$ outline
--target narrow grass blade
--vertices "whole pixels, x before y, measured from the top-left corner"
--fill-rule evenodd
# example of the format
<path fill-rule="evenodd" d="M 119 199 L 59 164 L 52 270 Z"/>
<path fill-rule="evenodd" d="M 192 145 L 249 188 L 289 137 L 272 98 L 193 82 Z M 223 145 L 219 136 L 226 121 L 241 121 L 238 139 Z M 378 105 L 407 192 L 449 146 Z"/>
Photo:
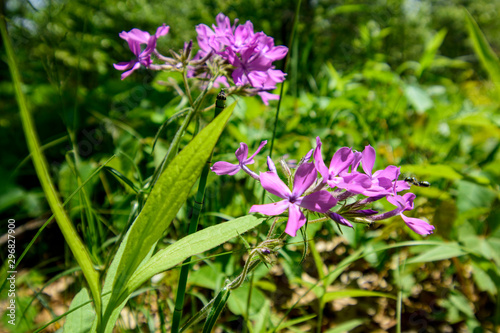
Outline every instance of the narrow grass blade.
<path fill-rule="evenodd" d="M 396 299 L 396 296 L 386 293 L 367 290 L 357 289 L 346 289 L 342 290 L 325 293 L 323 297 L 323 302 L 327 303 L 336 299 L 342 298 L 353 297 L 351 298 L 360 297 L 383 297 L 387 298 Z"/>
<path fill-rule="evenodd" d="M 492 49 L 476 22 L 469 12 L 465 8 L 464 10 L 465 22 L 476 54 L 479 58 L 482 65 L 486 70 L 497 87 L 500 91 L 500 63 L 498 57 Z"/>
<path fill-rule="evenodd" d="M 16 96 L 20 111 L 22 123 L 28 146 L 37 175 L 40 181 L 50 207 L 54 214 L 57 222 L 66 241 L 81 268 L 86 279 L 92 294 L 98 315 L 101 312 L 99 276 L 97 272 L 93 267 L 93 263 L 88 252 L 76 231 L 63 207 L 51 178 L 44 155 L 42 154 L 39 141 L 33 120 L 29 111 L 26 100 L 21 88 L 21 78 L 16 64 L 14 51 L 8 34 L 6 29 L 5 18 L 2 18 L 0 24 L 0 30 L 6 51 L 9 69 L 11 74 Z"/>

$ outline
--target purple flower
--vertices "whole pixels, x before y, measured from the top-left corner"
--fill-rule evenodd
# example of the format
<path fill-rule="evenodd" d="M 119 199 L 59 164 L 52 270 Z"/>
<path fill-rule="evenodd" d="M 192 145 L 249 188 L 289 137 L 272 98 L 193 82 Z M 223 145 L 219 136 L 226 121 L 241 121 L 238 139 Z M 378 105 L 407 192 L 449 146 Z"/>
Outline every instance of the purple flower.
<path fill-rule="evenodd" d="M 382 170 L 378 170 L 373 173 L 372 172 L 375 161 L 376 155 L 375 149 L 369 145 L 365 147 L 362 153 L 361 160 L 357 159 L 356 163 L 353 164 L 352 174 L 347 177 L 344 177 L 344 180 L 347 184 L 346 189 L 354 193 L 360 193 L 369 197 L 390 194 L 394 188 L 399 191 L 410 188 L 406 183 L 406 185 L 401 182 L 397 182 L 397 186 L 394 187 L 393 180 L 396 180 L 399 175 L 399 168 L 395 166 L 389 166 Z M 360 161 L 365 174 L 354 172 L 357 168 Z"/>
<path fill-rule="evenodd" d="M 403 212 L 412 210 L 414 206 L 413 202 L 416 196 L 415 194 L 411 193 L 407 193 L 402 196 L 398 195 L 389 195 L 385 198 L 392 204 L 398 208 L 391 211 L 381 214 L 373 216 L 369 216 L 372 221 L 386 219 L 394 216 L 398 214 L 402 217 L 407 226 L 415 232 L 421 235 L 427 235 L 433 233 L 434 227 L 425 221 L 417 218 L 409 217 L 403 215 Z"/>
<path fill-rule="evenodd" d="M 354 158 L 351 148 L 344 147 L 339 149 L 333 156 L 328 169 L 323 160 L 321 152 L 321 148 L 322 144 L 320 139 L 318 136 L 316 139 L 317 145 L 314 151 L 314 155 L 315 163 L 316 168 L 323 178 L 323 182 L 327 182 L 329 186 L 333 188 L 339 186 L 343 181 L 342 177 L 337 177 L 341 172 L 349 168 Z"/>
<path fill-rule="evenodd" d="M 423 235 L 427 235 L 433 233 L 434 227 L 423 220 L 416 218 L 404 216 L 403 212 L 408 210 L 408 211 L 413 209 L 413 201 L 416 195 L 412 193 L 407 193 L 402 196 L 398 195 L 392 196 L 387 196 L 387 199 L 389 202 L 397 207 L 396 211 L 402 218 L 408 227 L 418 234 Z"/>
<path fill-rule="evenodd" d="M 151 36 L 149 33 L 135 28 L 128 32 L 122 31 L 119 35 L 122 39 L 126 40 L 130 49 L 134 54 L 136 58 L 128 62 L 121 62 L 117 64 L 114 64 L 115 69 L 125 71 L 121 76 L 122 81 L 142 65 L 147 68 L 152 64 L 151 55 L 155 50 L 157 39 L 162 36 L 166 35 L 169 31 L 169 27 L 164 24 L 158 28 L 155 34 Z M 141 45 L 147 45 L 142 51 Z"/>
<path fill-rule="evenodd" d="M 253 159 L 261 150 L 267 143 L 267 139 L 261 142 L 261 143 L 255 153 L 248 158 L 248 146 L 244 143 L 240 143 L 240 147 L 236 150 L 235 154 L 239 162 L 238 164 L 233 164 L 223 161 L 216 162 L 210 169 L 218 175 L 234 175 L 240 171 L 241 169 L 245 169 L 246 172 L 250 171 L 246 165 L 255 163 Z"/>
<path fill-rule="evenodd" d="M 196 27 L 200 49 L 195 58 L 200 59 L 210 53 L 220 57 L 225 60 L 234 67 L 231 76 L 236 86 L 249 86 L 255 89 L 255 94 L 259 94 L 266 106 L 270 100 L 279 99 L 279 96 L 267 92 L 276 89 L 276 84 L 284 81 L 286 74 L 279 70 L 276 70 L 272 63 L 285 57 L 289 49 L 284 46 L 274 46 L 274 39 L 266 35 L 262 32 L 254 32 L 253 24 L 249 21 L 242 25 L 237 25 L 238 20 L 235 20 L 232 26 L 228 17 L 219 12 L 216 18 L 216 25 L 212 25 L 212 29 L 205 25 L 201 24 Z"/>
<path fill-rule="evenodd" d="M 283 200 L 273 203 L 252 206 L 249 212 L 258 212 L 270 216 L 279 215 L 288 209 L 289 213 L 289 217 L 285 232 L 293 237 L 296 236 L 296 232 L 305 224 L 306 220 L 305 216 L 300 207 L 313 211 L 323 213 L 327 212 L 336 205 L 337 201 L 329 192 L 323 190 L 301 197 L 306 190 L 313 184 L 317 177 L 317 172 L 313 163 L 304 163 L 296 170 L 292 192 L 275 173 L 271 171 L 260 174 L 260 180 L 263 187 L 269 192 L 285 200 Z"/>

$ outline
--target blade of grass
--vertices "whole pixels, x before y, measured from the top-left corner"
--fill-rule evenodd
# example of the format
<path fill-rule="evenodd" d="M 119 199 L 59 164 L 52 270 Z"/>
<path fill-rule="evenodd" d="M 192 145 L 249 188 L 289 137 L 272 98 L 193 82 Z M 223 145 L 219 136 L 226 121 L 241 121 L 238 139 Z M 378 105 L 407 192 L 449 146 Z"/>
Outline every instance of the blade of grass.
<path fill-rule="evenodd" d="M 500 90 L 500 62 L 498 58 L 494 52 L 474 19 L 470 13 L 464 7 L 466 25 L 475 51 L 482 65 L 487 71 L 498 90 Z"/>
<path fill-rule="evenodd" d="M 18 267 L 24 257 L 30 249 L 33 244 L 48 224 L 54 219 L 55 215 L 51 215 L 47 220 L 39 229 L 33 238 L 16 261 L 16 268 Z M 97 174 L 99 173 L 101 169 L 115 157 L 115 155 L 113 155 L 98 168 L 72 193 L 68 197 L 62 205 L 64 208 L 71 200 L 81 189 L 84 186 Z M 2 290 L 6 283 L 6 279 L 8 267 L 7 266 L 7 260 L 2 267 L 2 272 L 1 270 L 0 277 L 3 282 L 0 288 L 0 293 Z"/>
<path fill-rule="evenodd" d="M 98 272 L 94 269 L 92 261 L 88 252 L 76 231 L 67 214 L 63 207 L 51 178 L 44 155 L 42 154 L 39 141 L 33 120 L 29 111 L 25 97 L 22 91 L 20 74 L 15 59 L 15 55 L 6 26 L 5 18 L 3 16 L 0 23 L 0 30 L 6 51 L 8 66 L 11 74 L 16 96 L 20 111 L 21 119 L 29 150 L 32 155 L 32 160 L 38 177 L 40 181 L 50 207 L 54 214 L 57 222 L 65 239 L 82 270 L 89 286 L 94 300 L 98 319 L 99 320 L 101 308 L 100 299 L 100 289 Z"/>

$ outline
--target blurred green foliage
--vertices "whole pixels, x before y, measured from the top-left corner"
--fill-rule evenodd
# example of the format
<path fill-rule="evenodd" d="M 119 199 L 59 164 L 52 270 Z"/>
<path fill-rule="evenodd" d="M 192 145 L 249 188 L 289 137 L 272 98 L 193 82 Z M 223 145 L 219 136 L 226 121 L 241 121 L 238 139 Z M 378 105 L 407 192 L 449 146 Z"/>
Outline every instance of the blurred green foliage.
<path fill-rule="evenodd" d="M 377 168 L 392 164 L 402 166 L 402 172 L 433 183 L 430 188 L 416 188 L 416 208 L 412 215 L 427 218 L 436 228 L 436 233 L 427 239 L 440 244 L 376 252 L 393 242 L 420 237 L 410 233 L 399 218 L 385 225 L 342 228 L 341 241 L 346 251 L 317 251 L 320 261 L 309 259 L 299 266 L 301 239 L 280 251 L 282 273 L 270 276 L 265 266 L 255 271 L 250 318 L 262 332 L 276 324 L 290 306 L 296 290 L 302 291 L 312 285 L 302 275 L 318 279 L 322 270 L 333 271 L 339 262 L 353 257 L 357 248 L 371 253 L 325 285 L 347 288 L 362 287 L 349 274 L 356 271 L 377 274 L 389 283 L 373 290 L 392 293 L 401 291 L 404 302 L 402 320 L 403 330 L 444 326 L 491 329 L 499 326 L 500 248 L 500 98 L 469 37 L 464 7 L 471 13 L 495 53 L 500 47 L 499 1 L 433 1 L 399 0 L 366 2 L 314 0 L 302 2 L 296 40 L 291 53 L 273 156 L 299 159 L 314 146 L 316 135 L 323 139 L 323 156 L 327 156 L 343 145 L 359 150 L 369 143 L 377 149 Z M 255 29 L 274 37 L 277 45 L 288 45 L 297 0 L 249 1 L 197 0 L 150 2 L 139 0 L 117 1 L 13 1 L 3 2 L 27 96 L 52 173 L 64 199 L 77 187 L 76 171 L 68 161 L 72 148 L 69 137 L 74 135 L 80 162 L 77 172 L 84 179 L 112 154 L 118 155 L 108 166 L 120 172 L 130 183 L 103 171 L 85 187 L 91 206 L 76 196 L 66 207 L 89 246 L 95 247 L 96 261 L 104 263 L 120 234 L 132 220 L 140 197 L 132 188 L 142 188 L 154 167 L 159 164 L 181 120 L 175 119 L 164 129 L 153 152 L 152 145 L 159 126 L 181 109 L 182 101 L 165 82 L 181 80 L 177 75 L 139 71 L 123 82 L 112 64 L 132 57 L 127 45 L 117 34 L 135 27 L 152 32 L 164 22 L 171 27 L 170 33 L 159 41 L 159 49 L 180 49 L 185 41 L 196 38 L 195 26 L 200 23 L 212 24 L 217 13 L 253 22 Z M 1 152 L 0 215 L 26 223 L 51 216 L 30 161 L 21 163 L 28 155 L 2 48 L 0 91 L 0 146 Z M 272 136 L 275 106 L 266 107 L 256 98 L 242 98 L 219 143 L 214 159 L 232 161 L 239 142 L 246 142 L 251 149 Z M 245 215 L 251 205 L 260 202 L 262 189 L 242 174 L 220 177 L 210 174 L 202 226 L 210 226 L 225 218 Z M 237 240 L 228 245 L 235 252 L 204 261 L 190 277 L 193 307 L 207 298 L 205 289 L 218 291 L 227 276 L 238 274 L 244 248 Z M 47 245 L 55 236 L 44 232 L 22 265 L 35 268 L 48 277 L 74 263 Z M 384 328 L 378 321 L 363 321 L 371 312 L 358 304 L 355 311 L 323 309 L 329 321 L 323 328 L 342 323 L 361 332 Z M 225 327 L 236 331 L 239 318 L 246 316 L 248 284 L 231 296 L 228 307 L 232 314 L 220 320 Z M 330 241 L 339 232 L 335 224 L 309 225 L 308 236 L 314 247 Z M 178 215 L 164 241 L 168 243 L 185 236 L 190 201 Z M 319 307 L 294 309 L 289 319 L 315 326 Z M 99 226 L 99 245 L 88 236 L 89 211 Z M 168 316 L 172 292 L 167 288 L 158 304 Z M 162 276 L 166 284 L 176 284 L 175 270 Z M 253 170 L 265 170 L 265 154 L 261 154 Z M 321 298 L 321 291 L 315 288 L 309 301 Z M 144 312 L 140 302 L 129 304 Z M 253 235 L 248 242 L 255 244 L 259 236 Z M 183 140 L 183 146 L 191 139 L 190 133 Z M 31 235 L 20 242 L 28 244 Z M 272 300 L 274 311 L 267 311 Z"/>

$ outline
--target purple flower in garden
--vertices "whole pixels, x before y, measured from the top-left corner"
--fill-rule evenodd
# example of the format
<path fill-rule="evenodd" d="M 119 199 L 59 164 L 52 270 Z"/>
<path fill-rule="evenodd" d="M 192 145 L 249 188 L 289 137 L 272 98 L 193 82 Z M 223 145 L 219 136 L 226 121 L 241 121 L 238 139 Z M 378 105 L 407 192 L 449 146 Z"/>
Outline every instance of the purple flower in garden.
<path fill-rule="evenodd" d="M 300 208 L 304 208 L 313 211 L 323 213 L 327 212 L 336 205 L 337 201 L 329 192 L 323 190 L 301 197 L 304 193 L 315 181 L 317 177 L 317 172 L 313 163 L 304 163 L 296 170 L 292 192 L 275 173 L 271 171 L 260 174 L 260 180 L 263 187 L 269 192 L 285 200 L 283 200 L 273 203 L 252 206 L 249 212 L 257 212 L 270 216 L 279 215 L 288 209 L 289 213 L 289 217 L 285 232 L 291 236 L 296 236 L 296 232 L 305 224 L 306 220 L 305 216 Z"/>
<path fill-rule="evenodd" d="M 353 170 L 352 174 L 347 177 L 344 177 L 344 181 L 349 184 L 345 188 L 349 191 L 362 194 L 369 197 L 392 193 L 393 187 L 398 191 L 402 191 L 411 187 L 403 181 L 397 181 L 397 177 L 399 176 L 399 168 L 395 166 L 389 166 L 382 170 L 378 170 L 373 173 L 372 172 L 375 161 L 376 153 L 374 148 L 369 145 L 362 151 L 362 156 L 360 161 L 365 174 L 354 172 L 357 168 L 359 164 L 359 161 L 353 164 L 352 170 Z M 392 183 L 396 179 L 396 186 Z"/>
<path fill-rule="evenodd" d="M 122 39 L 126 40 L 130 49 L 134 54 L 136 58 L 128 62 L 121 62 L 117 64 L 114 64 L 115 69 L 125 71 L 121 76 L 122 81 L 142 65 L 147 68 L 152 64 L 151 55 L 155 50 L 157 39 L 162 36 L 166 35 L 169 31 L 169 27 L 164 24 L 159 27 L 154 35 L 151 35 L 147 32 L 134 28 L 128 32 L 122 31 L 119 35 Z M 141 45 L 147 45 L 143 50 Z"/>
<path fill-rule="evenodd" d="M 425 221 L 417 218 L 410 217 L 404 216 L 402 212 L 412 210 L 414 205 L 413 202 L 416 195 L 412 193 L 407 193 L 402 196 L 398 195 L 391 196 L 387 196 L 387 200 L 392 204 L 398 208 L 391 212 L 395 215 L 398 214 L 402 217 L 407 226 L 415 232 L 421 235 L 427 235 L 433 233 L 434 227 Z M 392 213 L 389 212 L 385 214 Z"/>
<path fill-rule="evenodd" d="M 225 60 L 234 67 L 231 76 L 236 86 L 249 86 L 255 89 L 254 94 L 259 94 L 266 106 L 270 100 L 279 99 L 279 95 L 275 95 L 267 92 L 276 89 L 276 84 L 284 81 L 286 74 L 279 70 L 276 70 L 272 63 L 285 57 L 289 49 L 284 46 L 274 46 L 274 39 L 266 35 L 262 32 L 254 33 L 253 24 L 249 21 L 242 25 L 237 25 L 238 20 L 235 20 L 232 26 L 228 17 L 221 13 L 216 16 L 216 25 L 212 25 L 212 29 L 204 24 L 200 24 L 196 28 L 200 50 L 195 58 L 200 59 L 210 53 L 220 57 Z"/>
<path fill-rule="evenodd" d="M 250 171 L 246 165 L 255 163 L 253 159 L 261 150 L 267 143 L 267 139 L 261 142 L 261 143 L 255 153 L 248 158 L 248 146 L 244 143 L 240 143 L 240 147 L 236 150 L 235 154 L 239 162 L 238 164 L 233 164 L 223 161 L 215 162 L 210 169 L 218 175 L 234 175 L 242 169 L 247 169 L 244 171 Z"/>
<path fill-rule="evenodd" d="M 354 158 L 354 154 L 350 148 L 346 147 L 340 148 L 333 156 L 328 169 L 323 160 L 321 152 L 321 148 L 322 144 L 320 139 L 318 136 L 316 139 L 317 145 L 314 151 L 314 155 L 315 163 L 316 168 L 323 178 L 323 182 L 327 182 L 329 186 L 333 188 L 339 186 L 343 181 L 342 177 L 337 177 L 341 172 L 349 168 Z"/>

